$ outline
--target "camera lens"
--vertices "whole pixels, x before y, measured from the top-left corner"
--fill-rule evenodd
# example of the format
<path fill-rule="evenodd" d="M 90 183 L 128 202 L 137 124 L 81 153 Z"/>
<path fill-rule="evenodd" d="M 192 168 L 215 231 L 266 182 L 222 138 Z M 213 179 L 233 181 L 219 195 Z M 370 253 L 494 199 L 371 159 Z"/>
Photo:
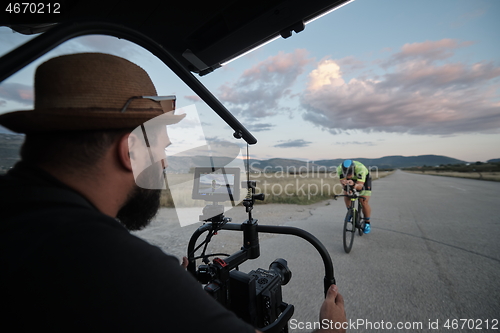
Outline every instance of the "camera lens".
<path fill-rule="evenodd" d="M 269 269 L 277 273 L 281 278 L 281 285 L 285 285 L 290 281 L 292 274 L 290 270 L 287 265 L 287 261 L 284 259 L 280 258 L 275 260 L 270 264 Z"/>

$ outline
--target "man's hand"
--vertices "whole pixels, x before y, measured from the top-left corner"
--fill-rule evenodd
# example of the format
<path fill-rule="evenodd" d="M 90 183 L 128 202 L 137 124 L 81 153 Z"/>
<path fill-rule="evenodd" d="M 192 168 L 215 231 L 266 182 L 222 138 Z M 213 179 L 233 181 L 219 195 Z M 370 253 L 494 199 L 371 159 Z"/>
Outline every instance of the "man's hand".
<path fill-rule="evenodd" d="M 187 267 L 189 263 L 189 261 L 187 257 L 183 256 L 181 266 L 185 269 L 187 269 Z"/>
<path fill-rule="evenodd" d="M 342 179 L 341 178 L 340 183 L 345 186 L 348 185 L 352 185 L 350 186 L 354 185 L 354 181 L 350 179 Z"/>
<path fill-rule="evenodd" d="M 342 327 L 347 327 L 347 322 L 346 315 L 344 307 L 344 300 L 342 296 L 338 291 L 337 285 L 331 285 L 327 292 L 327 295 L 321 307 L 320 312 L 320 324 L 326 319 L 329 323 L 330 329 L 322 329 L 316 330 L 311 333 L 345 333 L 346 329 Z M 256 333 L 262 333 L 262 332 L 256 329 Z M 340 327 L 339 329 L 334 328 L 336 327 Z"/>
<path fill-rule="evenodd" d="M 347 327 L 347 325 L 342 323 L 347 323 L 346 315 L 344 307 L 344 300 L 342 296 L 338 291 L 337 285 L 331 285 L 328 290 L 326 298 L 323 303 L 320 310 L 320 323 L 325 319 L 329 321 L 333 325 L 329 325 L 331 329 L 321 329 L 314 332 L 315 333 L 342 333 L 347 331 L 343 328 L 337 329 L 334 327 Z M 336 325 L 334 324 L 339 323 Z"/>

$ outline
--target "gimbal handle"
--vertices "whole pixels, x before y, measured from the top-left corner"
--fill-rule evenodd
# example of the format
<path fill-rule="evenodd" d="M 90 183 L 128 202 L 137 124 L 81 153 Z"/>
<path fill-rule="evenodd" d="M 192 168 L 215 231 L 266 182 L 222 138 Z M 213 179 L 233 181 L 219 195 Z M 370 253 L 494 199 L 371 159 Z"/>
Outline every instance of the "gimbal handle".
<path fill-rule="evenodd" d="M 228 223 L 219 228 L 225 230 L 242 231 L 245 233 L 244 238 L 244 246 L 241 250 L 224 260 L 229 263 L 228 269 L 235 267 L 249 259 L 256 259 L 260 254 L 258 247 L 258 232 L 277 234 L 293 235 L 304 239 L 316 248 L 322 258 L 325 270 L 324 285 L 324 290 L 325 298 L 329 287 L 333 284 L 336 284 L 333 265 L 330 255 L 324 246 L 315 236 L 308 232 L 299 228 L 282 226 L 258 225 L 256 219 L 250 223 L 253 227 L 249 228 L 249 220 L 242 224 Z M 190 272 L 196 277 L 196 265 L 193 252 L 198 238 L 202 234 L 212 228 L 211 223 L 206 223 L 198 228 L 193 234 L 188 245 L 188 257 L 189 263 L 187 269 Z M 249 246 L 247 242 L 251 242 L 253 246 Z"/>

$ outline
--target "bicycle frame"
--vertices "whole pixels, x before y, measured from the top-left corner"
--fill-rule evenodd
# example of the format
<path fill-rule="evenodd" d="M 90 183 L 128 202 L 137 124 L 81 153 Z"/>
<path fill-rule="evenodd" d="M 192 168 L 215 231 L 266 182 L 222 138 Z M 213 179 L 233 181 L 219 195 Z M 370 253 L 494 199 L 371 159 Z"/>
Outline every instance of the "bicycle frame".
<path fill-rule="evenodd" d="M 362 212 L 363 204 L 362 206 L 362 201 L 358 199 L 362 199 L 365 200 L 365 198 L 363 197 L 351 197 L 351 208 L 357 210 L 357 212 Z M 355 205 L 357 200 L 358 204 L 356 209 Z"/>
<path fill-rule="evenodd" d="M 361 196 L 345 195 L 335 195 L 334 197 L 335 201 L 338 197 L 349 197 L 351 201 L 350 208 L 348 209 L 352 209 L 358 211 L 362 211 L 363 206 L 361 200 L 358 200 L 359 199 L 365 200 L 367 199 Z M 355 205 L 357 200 L 358 206 L 356 207 Z"/>

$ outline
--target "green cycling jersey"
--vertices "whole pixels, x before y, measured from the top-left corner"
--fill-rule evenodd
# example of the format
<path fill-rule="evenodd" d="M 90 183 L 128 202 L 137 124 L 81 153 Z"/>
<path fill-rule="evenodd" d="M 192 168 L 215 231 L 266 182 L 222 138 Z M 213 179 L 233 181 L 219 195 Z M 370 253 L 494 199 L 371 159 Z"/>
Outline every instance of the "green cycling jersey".
<path fill-rule="evenodd" d="M 369 172 L 367 168 L 360 162 L 356 161 L 353 161 L 354 167 L 354 173 L 351 179 L 354 181 L 366 182 L 367 177 Z M 338 175 L 340 179 L 344 179 L 345 177 L 342 170 L 342 164 L 340 164 L 337 168 L 337 175 Z"/>

